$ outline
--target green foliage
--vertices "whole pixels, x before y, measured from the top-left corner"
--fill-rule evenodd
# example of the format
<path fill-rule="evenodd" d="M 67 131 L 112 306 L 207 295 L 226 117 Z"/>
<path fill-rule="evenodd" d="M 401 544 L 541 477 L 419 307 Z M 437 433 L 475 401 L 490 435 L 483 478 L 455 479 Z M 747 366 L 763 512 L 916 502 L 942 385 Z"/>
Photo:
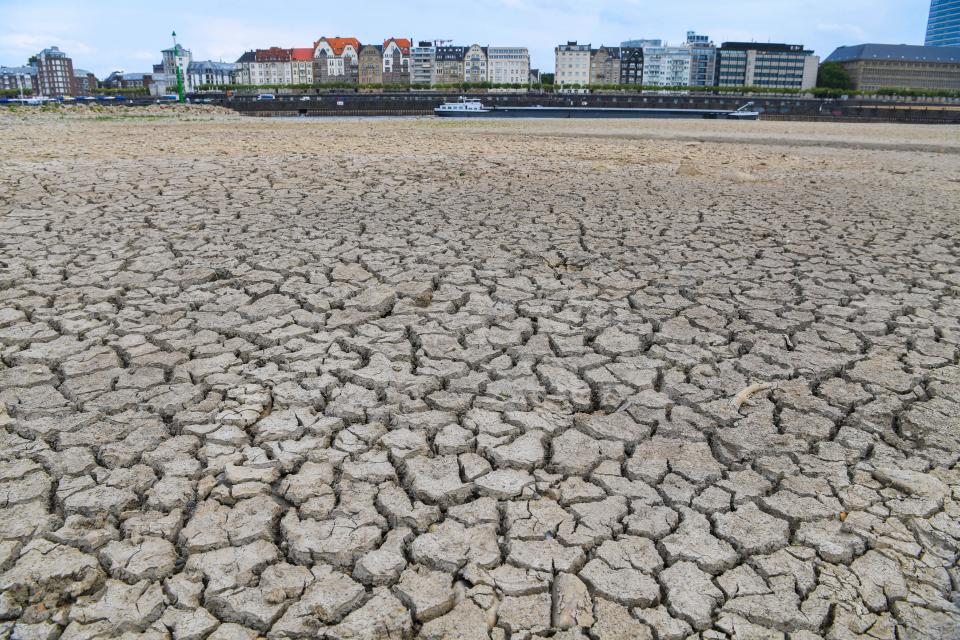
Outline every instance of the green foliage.
<path fill-rule="evenodd" d="M 540 73 L 540 80 L 541 84 L 546 85 L 553 85 L 555 82 L 555 74 L 551 73 Z"/>
<path fill-rule="evenodd" d="M 20 97 L 20 89 L 0 89 L 0 97 Z M 23 89 L 23 96 L 28 97 L 33 95 L 32 89 Z"/>
<path fill-rule="evenodd" d="M 844 90 L 850 90 L 853 86 L 851 78 L 846 68 L 842 64 L 835 62 L 825 62 L 818 67 L 817 87 L 822 88 Z"/>

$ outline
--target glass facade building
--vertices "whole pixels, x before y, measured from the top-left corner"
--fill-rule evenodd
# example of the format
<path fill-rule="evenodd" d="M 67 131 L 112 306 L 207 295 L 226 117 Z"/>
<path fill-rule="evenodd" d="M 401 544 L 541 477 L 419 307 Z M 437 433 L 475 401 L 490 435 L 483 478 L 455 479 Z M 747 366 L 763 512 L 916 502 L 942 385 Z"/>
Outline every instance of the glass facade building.
<path fill-rule="evenodd" d="M 960 46 L 960 0 L 932 0 L 931 5 L 925 41 L 926 46 Z"/>

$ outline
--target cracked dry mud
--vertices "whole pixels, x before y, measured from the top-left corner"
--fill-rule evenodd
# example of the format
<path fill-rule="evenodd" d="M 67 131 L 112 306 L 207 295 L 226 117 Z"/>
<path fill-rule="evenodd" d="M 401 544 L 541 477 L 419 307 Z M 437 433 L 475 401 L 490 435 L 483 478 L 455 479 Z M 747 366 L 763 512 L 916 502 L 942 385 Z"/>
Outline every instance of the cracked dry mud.
<path fill-rule="evenodd" d="M 860 638 L 960 638 L 960 467 L 960 166 L 955 129 L 723 123 L 606 123 L 268 122 L 216 116 L 208 121 L 106 121 L 40 116 L 0 119 L 5 148 L 0 173 L 0 401 L 0 638 L 272 638 L 579 639 Z M 762 384 L 739 409 L 733 399 L 748 386 Z M 936 154 L 915 148 L 922 142 L 953 147 Z"/>

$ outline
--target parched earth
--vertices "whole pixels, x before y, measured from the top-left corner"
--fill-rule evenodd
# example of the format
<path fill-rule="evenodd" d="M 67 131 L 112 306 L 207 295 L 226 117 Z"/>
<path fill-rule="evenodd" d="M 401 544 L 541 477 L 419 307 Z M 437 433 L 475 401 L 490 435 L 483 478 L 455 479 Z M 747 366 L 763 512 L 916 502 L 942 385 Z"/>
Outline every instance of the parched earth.
<path fill-rule="evenodd" d="M 0 510 L 0 638 L 266 638 L 583 639 L 857 638 L 879 640 L 960 638 L 960 134 L 956 128 L 713 122 L 606 122 L 262 121 L 223 116 L 137 118 L 107 116 L 0 116 Z"/>

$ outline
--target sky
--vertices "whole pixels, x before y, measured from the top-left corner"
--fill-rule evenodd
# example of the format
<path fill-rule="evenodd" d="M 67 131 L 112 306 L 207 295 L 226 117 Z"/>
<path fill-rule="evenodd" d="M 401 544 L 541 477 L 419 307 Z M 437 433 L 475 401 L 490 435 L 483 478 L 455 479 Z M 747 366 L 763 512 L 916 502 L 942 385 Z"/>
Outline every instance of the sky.
<path fill-rule="evenodd" d="M 29 56 L 51 45 L 58 46 L 73 58 L 74 65 L 104 77 L 116 69 L 128 72 L 149 71 L 160 59 L 160 51 L 172 45 L 171 31 L 176 30 L 179 42 L 191 50 L 194 58 L 233 61 L 245 50 L 270 47 L 308 47 L 321 36 L 355 36 L 363 43 L 378 43 L 391 36 L 428 40 L 450 40 L 459 45 L 529 46 L 533 66 L 548 72 L 554 69 L 554 47 L 571 39 L 594 45 L 616 45 L 629 38 L 660 38 L 680 45 L 689 29 L 708 35 L 718 44 L 727 40 L 801 43 L 825 58 L 838 46 L 868 42 L 923 44 L 929 0 L 625 0 L 326 0 L 265 2 L 261 0 L 208 1 L 200 0 L 0 0 L 0 65 L 24 65 Z"/>

